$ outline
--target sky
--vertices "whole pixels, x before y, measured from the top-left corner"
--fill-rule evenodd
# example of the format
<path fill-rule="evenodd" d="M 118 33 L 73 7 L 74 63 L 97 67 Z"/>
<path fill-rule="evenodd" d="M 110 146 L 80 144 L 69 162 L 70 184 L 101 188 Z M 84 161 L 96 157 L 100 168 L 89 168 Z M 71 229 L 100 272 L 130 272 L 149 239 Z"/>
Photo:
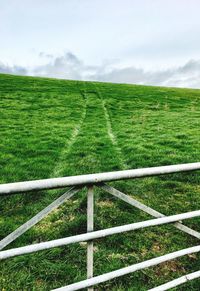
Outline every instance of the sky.
<path fill-rule="evenodd" d="M 200 88 L 200 0 L 194 0 L 72 0 L 0 0 L 0 72 L 5 73 L 84 80 L 92 80 L 123 83 Z"/>

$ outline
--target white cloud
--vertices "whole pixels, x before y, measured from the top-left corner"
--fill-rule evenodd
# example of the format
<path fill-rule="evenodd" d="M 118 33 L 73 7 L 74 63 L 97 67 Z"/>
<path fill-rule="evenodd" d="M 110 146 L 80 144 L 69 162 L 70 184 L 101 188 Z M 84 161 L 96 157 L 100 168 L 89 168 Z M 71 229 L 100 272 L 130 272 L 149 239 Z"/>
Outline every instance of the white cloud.
<path fill-rule="evenodd" d="M 0 72 L 5 73 L 23 75 L 29 75 L 60 78 L 64 79 L 87 80 L 101 81 L 119 83 L 144 84 L 149 85 L 168 86 L 183 87 L 200 88 L 200 60 L 190 60 L 182 66 L 159 70 L 146 70 L 133 66 L 121 68 L 119 64 L 110 62 L 103 62 L 103 64 L 98 66 L 90 66 L 85 64 L 74 54 L 70 52 L 63 54 L 65 55 L 57 56 L 49 55 L 43 52 L 40 52 L 39 56 L 47 60 L 46 64 L 30 68 L 27 68 L 15 65 L 16 66 L 9 66 L 0 62 Z"/>

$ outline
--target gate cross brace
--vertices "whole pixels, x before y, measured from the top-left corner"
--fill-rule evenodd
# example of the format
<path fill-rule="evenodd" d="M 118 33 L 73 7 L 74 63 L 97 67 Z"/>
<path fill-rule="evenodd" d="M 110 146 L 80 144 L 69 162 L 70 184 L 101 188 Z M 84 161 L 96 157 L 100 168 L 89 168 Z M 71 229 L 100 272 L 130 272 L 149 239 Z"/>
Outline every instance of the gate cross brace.
<path fill-rule="evenodd" d="M 101 188 L 105 191 L 118 198 L 135 207 L 157 218 L 160 218 L 165 216 L 165 215 L 144 204 L 129 196 L 112 187 L 111 186 L 104 183 L 100 184 L 97 186 Z M 175 222 L 177 223 L 173 223 L 173 226 L 182 231 L 196 238 L 200 239 L 200 233 L 184 225 L 180 222 Z"/>
<path fill-rule="evenodd" d="M 81 189 L 77 187 L 73 187 L 67 191 L 54 201 L 42 210 L 29 220 L 23 224 L 15 230 L 0 241 L 0 250 L 2 250 L 4 248 L 19 237 L 28 230 L 40 221 L 45 217 L 52 211 L 57 208 L 61 205 L 68 199 L 70 198 Z"/>

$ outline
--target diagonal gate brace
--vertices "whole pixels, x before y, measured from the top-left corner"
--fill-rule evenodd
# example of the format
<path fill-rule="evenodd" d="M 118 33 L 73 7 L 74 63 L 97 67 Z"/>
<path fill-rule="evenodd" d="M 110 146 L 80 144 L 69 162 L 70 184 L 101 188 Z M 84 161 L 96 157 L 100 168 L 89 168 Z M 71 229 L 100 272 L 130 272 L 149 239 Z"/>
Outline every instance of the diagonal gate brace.
<path fill-rule="evenodd" d="M 160 218 L 165 216 L 165 215 L 149 207 L 133 198 L 108 185 L 103 183 L 101 184 L 97 185 L 105 191 L 118 198 L 135 207 L 157 218 Z M 176 228 L 196 238 L 200 239 L 200 233 L 184 225 L 180 222 L 177 222 L 173 224 Z"/>
<path fill-rule="evenodd" d="M 81 189 L 78 187 L 73 187 L 70 189 L 58 198 L 37 214 L 25 223 L 18 228 L 3 239 L 0 242 L 0 251 L 20 236 L 40 221 L 45 217 L 52 211 L 57 208 L 62 204 L 68 199 L 72 197 L 75 193 L 76 193 Z"/>

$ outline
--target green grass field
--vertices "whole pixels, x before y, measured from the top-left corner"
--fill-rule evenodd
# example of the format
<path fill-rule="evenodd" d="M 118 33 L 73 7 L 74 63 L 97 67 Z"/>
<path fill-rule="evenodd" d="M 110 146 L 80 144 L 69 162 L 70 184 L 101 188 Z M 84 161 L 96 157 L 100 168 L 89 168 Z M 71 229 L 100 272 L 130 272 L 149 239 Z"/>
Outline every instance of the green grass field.
<path fill-rule="evenodd" d="M 0 75 L 0 183 L 39 179 L 116 170 L 194 162 L 199 161 L 200 147 L 200 90 L 167 88 L 117 84 L 71 81 L 4 75 Z M 0 290 L 48 290 L 66 285 L 86 278 L 86 244 L 82 243 L 0 261 Z M 172 225 L 150 228 L 112 236 L 95 241 L 94 268 L 95 276 L 104 273 L 177 250 L 199 244 L 198 240 L 177 230 Z M 110 183 L 119 189 L 160 212 L 169 215 L 200 209 L 200 172 L 193 172 Z M 60 238 L 86 232 L 86 192 L 82 191 L 10 245 L 8 248 L 21 246 L 33 243 Z M 190 272 L 199 270 L 200 254 L 188 256 L 119 278 L 98 286 L 96 290 L 146 290 Z M 3 238 L 46 206 L 66 190 L 57 190 L 20 194 L 0 198 L 0 238 Z M 95 230 L 150 219 L 150 216 L 120 201 L 97 189 L 95 193 Z M 176 290 L 199 290 L 200 279 L 184 285 Z M 200 218 L 185 221 L 186 225 L 200 231 Z"/>

